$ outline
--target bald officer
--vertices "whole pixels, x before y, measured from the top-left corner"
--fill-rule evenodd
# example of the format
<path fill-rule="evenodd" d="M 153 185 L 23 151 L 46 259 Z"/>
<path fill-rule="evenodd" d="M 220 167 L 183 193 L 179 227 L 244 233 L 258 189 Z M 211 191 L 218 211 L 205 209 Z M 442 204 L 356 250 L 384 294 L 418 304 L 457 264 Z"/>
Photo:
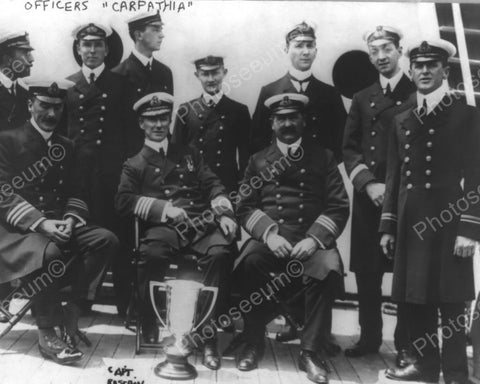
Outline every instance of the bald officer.
<path fill-rule="evenodd" d="M 24 124 L 29 119 L 29 114 L 27 106 L 28 95 L 25 84 L 18 80 L 29 76 L 34 59 L 28 33 L 24 31 L 14 31 L 2 30 L 0 33 L 0 131 L 11 129 Z"/>
<path fill-rule="evenodd" d="M 201 96 L 181 105 L 178 110 L 174 127 L 172 141 L 184 145 L 192 145 L 198 148 L 208 165 L 218 176 L 229 192 L 237 190 L 239 178 L 243 174 L 249 155 L 248 144 L 250 129 L 250 115 L 246 106 L 233 100 L 223 93 L 222 83 L 227 73 L 223 57 L 210 55 L 195 60 L 194 64 L 196 69 L 195 75 L 200 82 L 203 89 Z"/>
<path fill-rule="evenodd" d="M 48 271 L 42 270 L 44 278 L 40 293 L 35 296 L 36 321 L 39 329 L 39 347 L 41 355 L 60 364 L 72 364 L 84 355 L 77 347 L 79 307 L 78 300 L 84 299 L 89 284 L 116 251 L 119 242 L 111 232 L 89 224 L 89 213 L 76 172 L 74 146 L 71 141 L 55 132 L 62 114 L 67 87 L 72 86 L 71 82 L 63 81 L 54 82 L 40 80 L 29 83 L 29 110 L 32 118 L 18 129 L 0 133 L 0 182 L 2 186 L 2 194 L 0 202 L 0 282 L 6 282 L 38 272 L 44 266 Z M 51 275 L 52 265 L 66 262 L 63 253 L 64 248 L 70 249 L 77 254 L 79 259 L 73 272 Z M 57 291 L 61 284 L 59 278 L 64 274 L 72 288 L 72 297 L 62 311 L 61 299 Z M 64 325 L 62 340 L 56 333 L 54 327 Z"/>
<path fill-rule="evenodd" d="M 131 111 L 135 102 L 145 95 L 155 92 L 165 92 L 173 95 L 173 81 L 172 72 L 169 67 L 154 58 L 153 53 L 159 51 L 164 37 L 163 30 L 163 22 L 158 11 L 155 13 L 142 13 L 131 18 L 127 21 L 129 34 L 135 45 L 129 57 L 119 64 L 113 71 L 126 77 L 129 85 L 127 93 L 129 118 L 128 123 L 128 127 L 137 127 L 137 115 Z M 143 134 L 138 130 L 134 129 L 129 131 L 128 150 L 129 157 L 135 154 L 143 147 Z"/>
<path fill-rule="evenodd" d="M 342 155 L 342 140 L 346 114 L 340 94 L 331 86 L 315 78 L 312 73 L 312 66 L 317 54 L 316 36 L 314 28 L 303 21 L 287 33 L 285 51 L 290 62 L 288 72 L 281 78 L 265 86 L 261 90 L 253 117 L 251 137 L 251 153 L 254 153 L 268 146 L 272 141 L 271 127 L 268 120 L 270 115 L 264 104 L 269 97 L 282 93 L 298 93 L 306 95 L 309 99 L 309 103 L 305 111 L 306 124 L 304 138 L 319 144 L 332 151 L 340 163 Z"/>
<path fill-rule="evenodd" d="M 360 338 L 356 345 L 345 350 L 345 354 L 350 357 L 358 357 L 378 351 L 382 343 L 382 330 L 383 326 L 381 310 L 382 296 L 382 280 L 385 272 L 391 272 L 393 268 L 393 261 L 386 257 L 380 247 L 378 229 L 385 190 L 386 163 L 390 128 L 394 115 L 413 104 L 407 100 L 415 88 L 413 84 L 400 68 L 399 61 L 402 55 L 400 41 L 402 34 L 398 29 L 388 26 L 377 26 L 374 30 L 367 32 L 365 36 L 370 60 L 380 74 L 376 82 L 354 95 L 345 128 L 343 155 L 346 170 L 354 186 L 350 266 L 356 277 L 359 301 L 359 320 L 361 331 Z M 406 366 L 408 358 L 409 341 L 403 305 L 399 305 L 397 323 L 394 340 L 397 351 L 397 366 Z"/>
<path fill-rule="evenodd" d="M 349 215 L 349 203 L 342 179 L 332 152 L 305 138 L 303 134 L 306 124 L 304 112 L 309 100 L 305 95 L 291 93 L 276 95 L 266 100 L 265 105 L 271 112 L 272 128 L 276 138 L 274 143 L 251 157 L 239 190 L 239 202 L 237 212 L 243 227 L 252 238 L 247 242 L 236 262 L 239 280 L 242 284 L 242 296 L 247 300 L 270 284 L 276 283 L 269 275 L 273 272 L 288 277 L 275 285 L 287 298 L 303 287 L 304 313 L 304 324 L 300 345 L 299 368 L 307 373 L 307 378 L 316 383 L 328 383 L 327 369 L 316 351 L 322 350 L 330 320 L 332 305 L 336 296 L 343 288 L 343 267 L 336 245 L 336 238 L 341 234 Z M 265 328 L 275 312 L 263 301 L 244 314 L 245 327 L 244 331 L 246 344 L 239 354 L 237 368 L 244 371 L 255 369 L 264 349 Z M 301 274 L 287 274 L 293 270 Z"/>
<path fill-rule="evenodd" d="M 382 248 L 394 255 L 394 269 L 392 291 L 392 300 L 408 305 L 410 333 L 417 362 L 402 369 L 387 369 L 387 377 L 394 380 L 438 382 L 441 370 L 446 383 L 468 383 L 465 324 L 465 302 L 474 298 L 472 257 L 480 234 L 480 211 L 478 187 L 480 183 L 480 153 L 477 146 L 480 141 L 480 117 L 478 111 L 450 92 L 446 81 L 449 74 L 448 59 L 457 52 L 453 44 L 444 40 L 423 40 L 409 48 L 410 71 L 417 90 L 413 97 L 415 105 L 394 117 L 388 156 L 385 197 L 380 225 Z M 442 349 L 440 355 L 438 329 L 438 315 L 440 311 L 442 326 Z"/>

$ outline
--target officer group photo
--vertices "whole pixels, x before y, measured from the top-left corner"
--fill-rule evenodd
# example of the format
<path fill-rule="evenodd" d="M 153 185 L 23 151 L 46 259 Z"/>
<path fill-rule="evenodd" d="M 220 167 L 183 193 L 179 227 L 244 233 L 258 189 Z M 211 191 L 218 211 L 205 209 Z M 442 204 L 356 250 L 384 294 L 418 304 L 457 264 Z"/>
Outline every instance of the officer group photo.
<path fill-rule="evenodd" d="M 145 3 L 120 11 L 108 2 L 84 2 L 83 8 L 33 7 L 31 2 L 0 1 L 0 198 L 0 383 L 256 383 L 414 383 L 480 384 L 480 133 L 480 50 L 480 5 L 473 3 L 387 3 L 307 1 L 206 1 Z"/>

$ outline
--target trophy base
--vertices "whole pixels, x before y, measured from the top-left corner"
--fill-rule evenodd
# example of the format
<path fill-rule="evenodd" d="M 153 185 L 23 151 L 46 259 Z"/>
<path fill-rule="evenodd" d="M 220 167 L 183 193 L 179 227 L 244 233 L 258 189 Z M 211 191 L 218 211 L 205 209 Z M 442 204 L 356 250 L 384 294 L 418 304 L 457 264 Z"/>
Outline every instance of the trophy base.
<path fill-rule="evenodd" d="M 197 377 L 197 372 L 194 366 L 189 363 L 186 356 L 181 356 L 167 355 L 167 359 L 161 363 L 157 365 L 154 369 L 154 373 L 159 377 L 172 380 L 189 380 L 193 379 Z"/>

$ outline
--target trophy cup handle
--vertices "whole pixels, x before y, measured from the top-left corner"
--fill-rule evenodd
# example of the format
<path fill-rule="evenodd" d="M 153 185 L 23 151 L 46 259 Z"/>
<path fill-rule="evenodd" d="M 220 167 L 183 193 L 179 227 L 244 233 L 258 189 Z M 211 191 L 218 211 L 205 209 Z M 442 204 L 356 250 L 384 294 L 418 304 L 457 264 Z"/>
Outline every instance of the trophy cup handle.
<path fill-rule="evenodd" d="M 164 322 L 161 317 L 160 313 L 158 312 L 157 307 L 154 301 L 154 290 L 156 286 L 161 291 L 167 292 L 168 287 L 166 283 L 162 282 L 154 281 L 150 281 L 150 297 L 152 304 L 154 310 L 162 326 L 166 329 L 168 329 L 167 324 L 166 326 L 166 321 Z"/>
<path fill-rule="evenodd" d="M 203 292 L 204 291 L 211 291 L 213 295 L 213 297 L 211 301 L 210 307 L 207 313 L 203 319 L 192 329 L 192 332 L 196 331 L 207 319 L 211 313 L 215 305 L 218 293 L 218 288 L 216 287 L 204 287 L 200 290 Z"/>

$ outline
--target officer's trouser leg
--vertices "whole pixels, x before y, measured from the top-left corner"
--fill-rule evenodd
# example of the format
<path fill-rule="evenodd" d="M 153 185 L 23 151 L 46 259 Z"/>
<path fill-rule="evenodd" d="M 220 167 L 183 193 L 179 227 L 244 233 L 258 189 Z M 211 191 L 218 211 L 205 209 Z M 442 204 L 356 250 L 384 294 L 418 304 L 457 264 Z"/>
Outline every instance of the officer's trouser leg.
<path fill-rule="evenodd" d="M 410 321 L 408 313 L 409 307 L 404 303 L 398 303 L 397 308 L 397 321 L 394 333 L 394 341 L 395 347 L 397 351 L 404 350 L 411 351 L 411 343 L 409 334 L 408 323 Z"/>
<path fill-rule="evenodd" d="M 324 280 L 320 281 L 312 278 L 306 278 L 305 303 L 305 319 L 304 328 L 301 337 L 301 348 L 306 350 L 315 351 L 319 349 L 324 338 L 325 328 L 328 327 L 334 300 L 341 286 L 341 281 L 342 277 L 337 272 L 331 271 Z"/>
<path fill-rule="evenodd" d="M 382 342 L 382 329 L 383 325 L 381 309 L 382 296 L 382 292 L 381 288 L 382 284 L 383 272 L 377 272 L 375 273 L 355 273 L 358 291 L 359 309 L 359 322 L 361 330 L 360 342 L 370 347 L 376 348 L 380 346 Z"/>

